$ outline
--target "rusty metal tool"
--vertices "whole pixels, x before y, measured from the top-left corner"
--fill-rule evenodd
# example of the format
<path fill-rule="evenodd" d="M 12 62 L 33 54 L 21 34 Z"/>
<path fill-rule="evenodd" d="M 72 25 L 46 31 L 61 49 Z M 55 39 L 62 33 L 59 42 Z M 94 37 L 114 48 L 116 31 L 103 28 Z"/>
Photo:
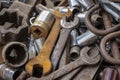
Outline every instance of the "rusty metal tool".
<path fill-rule="evenodd" d="M 16 68 L 23 66 L 28 60 L 28 56 L 27 47 L 26 45 L 20 42 L 11 42 L 6 45 L 5 46 L 2 51 L 2 56 L 4 60 L 5 63 L 10 66 Z"/>
<path fill-rule="evenodd" d="M 51 12 L 44 10 L 38 15 L 39 16 L 35 19 L 34 23 L 30 26 L 32 26 L 30 29 L 31 32 L 35 38 L 44 38 L 42 37 L 46 38 L 53 24 L 55 19 L 53 14 Z"/>
<path fill-rule="evenodd" d="M 119 2 L 110 0 L 99 0 L 99 2 L 103 9 L 109 14 L 117 21 L 120 22 L 120 13 L 119 15 L 120 12 L 120 8 L 119 10 L 120 4 L 120 0 Z"/>
<path fill-rule="evenodd" d="M 95 65 L 95 67 L 93 66 L 85 67 L 87 66 L 81 67 L 80 67 L 77 69 L 76 69 L 62 77 L 62 78 L 59 79 L 63 80 L 71 80 L 76 79 L 74 80 L 78 79 L 76 80 L 82 79 L 86 79 L 84 80 L 91 79 L 92 79 L 97 71 L 99 66 L 100 66 L 100 62 L 101 63 L 100 61 L 98 65 Z M 89 52 L 88 51 L 89 56 L 92 56 L 98 53 L 99 53 L 99 51 L 96 47 L 92 46 L 90 46 L 91 48 Z M 87 75 L 86 76 L 86 77 L 83 78 L 82 77 L 83 74 L 85 76 L 85 72 Z M 90 75 L 90 77 L 87 77 L 88 76 Z M 91 75 L 90 73 L 91 71 Z M 77 59 L 76 58 L 76 60 L 77 60 Z M 88 72 L 89 73 L 87 73 L 87 72 Z M 80 77 L 81 77 L 81 78 L 80 79 Z"/>
<path fill-rule="evenodd" d="M 70 62 L 69 56 L 70 48 L 70 39 L 69 36 L 65 47 L 65 48 L 63 52 L 63 54 L 60 60 L 58 68 L 60 68 L 64 66 Z"/>
<path fill-rule="evenodd" d="M 101 66 L 102 62 L 101 60 L 97 65 L 91 66 L 86 66 L 82 68 L 84 69 L 80 70 L 77 70 L 79 71 L 75 74 L 74 75 L 71 79 L 72 80 L 80 80 L 78 79 L 83 80 L 93 80 L 95 77 L 97 73 Z M 96 54 L 97 53 L 99 53 L 99 51 L 95 46 L 91 46 L 91 50 L 89 52 L 89 56 L 92 56 Z M 90 53 L 95 53 L 93 54 Z"/>
<path fill-rule="evenodd" d="M 93 65 L 94 65 L 98 63 L 99 62 L 101 58 L 99 54 L 100 53 L 97 53 L 94 55 L 90 57 L 88 54 L 88 51 L 91 49 L 88 47 L 86 47 L 82 49 L 80 55 L 81 55 L 80 58 L 75 61 L 72 62 L 57 70 L 50 74 L 46 76 L 44 76 L 40 78 L 36 78 L 32 77 L 33 78 L 29 78 L 26 80 L 53 80 L 65 75 L 66 74 L 78 68 L 87 65 L 85 66 L 90 65 L 88 66 Z"/>
<path fill-rule="evenodd" d="M 68 23 L 67 18 L 68 17 L 64 17 L 61 21 L 61 24 L 63 28 L 61 30 L 59 38 L 57 43 L 52 54 L 51 59 L 53 66 L 53 71 L 57 69 L 57 66 L 63 51 L 67 40 L 70 32 L 71 32 L 71 30 L 79 26 L 79 19 L 76 15 L 73 20 L 74 21 L 70 20 Z"/>
<path fill-rule="evenodd" d="M 119 59 L 120 57 L 120 53 L 118 45 L 116 41 L 116 39 L 112 39 L 111 42 L 111 53 L 114 58 Z M 106 15 L 108 14 L 104 12 L 103 15 L 104 24 L 106 29 L 108 29 L 112 27 L 110 16 Z"/>
<path fill-rule="evenodd" d="M 112 32 L 114 32 L 120 29 L 120 24 L 118 24 L 113 27 L 106 30 L 102 30 L 95 28 L 96 27 L 92 24 L 91 19 L 91 17 L 92 13 L 99 9 L 100 9 L 100 5 L 98 4 L 97 4 L 94 6 L 89 10 L 88 11 L 85 17 L 85 22 L 86 26 L 89 30 L 97 35 L 104 35 L 108 34 Z"/>
<path fill-rule="evenodd" d="M 22 42 L 27 42 L 28 40 L 28 27 L 29 25 L 27 21 L 30 16 L 31 13 L 34 7 L 36 2 L 38 1 L 36 0 L 29 0 L 26 4 L 21 2 L 17 0 L 15 0 L 11 6 L 7 9 L 4 8 L 0 13 L 0 36 L 1 34 L 0 39 L 1 39 L 0 44 L 1 46 L 1 44 L 3 45 L 8 44 L 6 43 L 13 41 L 17 41 L 15 40 Z M 6 27 L 6 22 L 8 23 Z"/>
<path fill-rule="evenodd" d="M 97 64 L 99 65 L 85 67 L 79 72 L 78 72 L 74 78 L 71 79 L 74 80 L 80 80 L 78 79 L 83 80 L 97 80 L 95 79 L 94 78 L 98 72 L 98 71 L 100 67 L 100 64 L 102 63 Z"/>
<path fill-rule="evenodd" d="M 61 28 L 60 23 L 61 18 L 66 16 L 70 17 L 68 16 L 71 16 L 71 11 L 67 8 L 61 7 L 63 8 L 56 9 L 54 13 L 56 19 L 55 23 L 52 28 L 52 29 L 45 42 L 41 50 L 39 55 L 28 62 L 25 67 L 26 71 L 31 75 L 35 76 L 36 77 L 41 77 L 43 75 L 47 74 L 51 71 L 52 67 L 52 66 L 51 62 L 49 58 L 54 47 L 56 42 Z M 63 10 L 65 11 L 62 11 Z"/>
<path fill-rule="evenodd" d="M 103 38 L 100 43 L 100 45 L 101 53 L 105 60 L 106 61 L 109 63 L 117 65 L 118 64 L 119 66 L 120 62 L 120 59 L 114 58 L 107 53 L 109 52 L 107 52 L 105 47 L 107 42 L 115 38 L 119 37 L 120 33 L 120 31 L 116 31 L 118 32 L 114 32 L 109 34 L 104 37 Z"/>

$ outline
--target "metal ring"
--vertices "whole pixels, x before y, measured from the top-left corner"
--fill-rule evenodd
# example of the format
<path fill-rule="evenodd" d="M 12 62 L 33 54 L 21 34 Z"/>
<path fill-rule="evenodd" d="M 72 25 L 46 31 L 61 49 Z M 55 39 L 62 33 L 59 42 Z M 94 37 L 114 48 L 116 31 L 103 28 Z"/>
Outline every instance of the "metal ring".
<path fill-rule="evenodd" d="M 112 32 L 116 31 L 120 29 L 120 24 L 117 25 L 113 27 L 106 30 L 100 30 L 95 28 L 91 21 L 91 16 L 94 11 L 100 9 L 100 5 L 98 4 L 96 5 L 89 10 L 86 14 L 85 18 L 85 22 L 88 29 L 97 35 L 103 35 L 101 36 L 106 35 Z"/>
<path fill-rule="evenodd" d="M 120 31 L 112 33 L 111 33 L 105 36 L 101 41 L 100 45 L 101 53 L 104 58 L 106 61 L 107 62 L 112 64 L 116 64 L 120 65 L 120 59 L 116 59 L 110 56 L 106 50 L 105 51 L 105 46 L 108 41 L 114 38 L 116 38 L 120 36 Z"/>

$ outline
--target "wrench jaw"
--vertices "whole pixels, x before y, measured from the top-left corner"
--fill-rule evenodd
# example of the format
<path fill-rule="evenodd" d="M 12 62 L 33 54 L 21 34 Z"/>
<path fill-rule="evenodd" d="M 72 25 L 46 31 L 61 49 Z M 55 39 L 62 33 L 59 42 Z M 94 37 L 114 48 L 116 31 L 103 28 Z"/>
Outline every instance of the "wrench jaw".
<path fill-rule="evenodd" d="M 38 59 L 38 58 L 35 58 L 31 60 L 27 64 L 25 68 L 26 68 L 26 70 L 31 75 L 36 77 L 38 77 L 38 78 L 42 76 L 47 74 L 50 73 L 51 69 L 52 69 L 52 65 L 49 59 L 42 57 Z M 40 61 L 41 59 L 43 59 L 42 61 Z M 40 59 L 40 60 L 39 59 Z M 39 73 L 39 74 L 38 74 Z M 37 75 L 36 75 L 37 74 Z"/>
<path fill-rule="evenodd" d="M 101 57 L 99 54 L 99 50 L 96 54 L 96 55 L 89 57 L 88 52 L 90 49 L 90 47 L 86 47 L 81 50 L 81 55 L 80 55 L 83 61 L 87 63 L 87 65 L 93 65 L 91 64 L 95 65 L 96 64 L 100 61 Z"/>
<path fill-rule="evenodd" d="M 71 28 L 75 28 L 79 26 L 79 22 L 80 22 L 78 17 L 76 15 L 73 20 L 67 21 L 67 18 L 69 17 L 63 17 L 62 21 L 61 19 L 61 24 L 63 28 L 67 28 L 67 29 Z"/>

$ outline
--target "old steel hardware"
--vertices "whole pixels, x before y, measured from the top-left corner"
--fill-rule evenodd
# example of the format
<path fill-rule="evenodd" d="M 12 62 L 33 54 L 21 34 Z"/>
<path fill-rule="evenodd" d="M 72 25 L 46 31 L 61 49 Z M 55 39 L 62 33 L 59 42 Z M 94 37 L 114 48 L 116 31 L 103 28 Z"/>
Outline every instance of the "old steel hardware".
<path fill-rule="evenodd" d="M 28 58 L 28 54 L 26 45 L 22 43 L 18 42 L 11 42 L 9 43 L 4 47 L 2 52 L 2 56 L 6 64 L 10 66 L 15 68 L 16 67 L 21 67 L 22 66 L 27 62 Z"/>
<path fill-rule="evenodd" d="M 91 66 L 89 65 L 94 65 L 98 63 L 99 62 L 101 58 L 99 54 L 100 53 L 97 53 L 94 55 L 90 57 L 87 52 L 91 49 L 88 47 L 86 47 L 82 49 L 80 55 L 81 55 L 80 58 L 75 61 L 72 62 L 57 70 L 50 74 L 46 76 L 44 76 L 40 78 L 33 78 L 35 77 L 31 78 L 28 78 L 28 80 L 53 80 L 58 78 L 76 69 L 83 66 L 87 65 Z"/>
<path fill-rule="evenodd" d="M 94 80 L 95 77 L 98 72 L 98 71 L 100 68 L 102 64 L 102 61 L 101 61 L 96 65 L 90 66 L 86 66 L 81 69 L 83 70 L 77 70 L 79 71 L 74 74 L 74 76 L 70 79 L 75 80 L 80 80 L 78 79 L 83 80 Z M 95 53 L 99 53 L 99 51 L 95 46 L 91 46 L 91 50 L 89 52 L 90 57 L 91 56 L 97 54 Z M 92 54 L 93 53 L 95 54 Z M 96 79 L 95 78 L 95 80 L 96 80 Z"/>
<path fill-rule="evenodd" d="M 0 64 L 0 76 L 2 79 L 9 80 L 16 80 L 16 79 L 20 74 L 22 72 L 18 70 L 10 67 L 4 64 Z"/>
<path fill-rule="evenodd" d="M 120 11 L 120 8 L 119 10 L 120 4 L 120 2 L 115 2 L 114 0 L 114 2 L 111 0 L 99 0 L 99 1 L 101 5 L 104 9 L 104 10 L 110 14 L 110 16 L 111 14 L 114 19 L 115 17 L 115 21 L 116 19 L 119 23 L 120 21 L 120 13 L 119 15 Z"/>
<path fill-rule="evenodd" d="M 35 41 L 34 37 L 31 35 L 29 45 L 28 51 L 29 55 L 29 59 L 30 59 L 34 58 L 37 54 L 34 43 Z"/>
<path fill-rule="evenodd" d="M 70 58 L 71 60 L 75 60 L 79 57 L 80 51 L 80 49 L 77 43 L 77 39 L 76 38 L 79 34 L 77 30 L 75 29 L 73 29 L 70 34 L 71 40 L 71 45 L 70 54 Z"/>
<path fill-rule="evenodd" d="M 94 3 L 93 0 L 78 0 L 79 3 L 87 10 L 89 10 L 93 5 L 94 7 Z"/>
<path fill-rule="evenodd" d="M 114 32 L 120 29 L 120 24 L 116 25 L 113 27 L 109 29 L 105 30 L 100 30 L 95 28 L 91 21 L 91 16 L 93 12 L 99 9 L 100 9 L 100 5 L 98 4 L 97 4 L 91 8 L 87 13 L 85 17 L 85 23 L 87 28 L 91 31 L 97 35 L 104 35 L 108 34 L 112 32 Z"/>
<path fill-rule="evenodd" d="M 120 31 L 116 31 L 118 32 L 114 32 L 109 34 L 104 37 L 103 38 L 100 43 L 100 45 L 101 53 L 105 60 L 106 61 L 112 64 L 118 64 L 119 66 L 120 62 L 120 59 L 117 59 L 110 56 L 106 50 L 105 45 L 107 44 L 105 43 L 115 38 L 119 37 L 120 33 Z"/>
<path fill-rule="evenodd" d="M 111 53 L 114 58 L 119 59 L 120 57 L 120 53 L 118 45 L 115 39 L 113 39 L 109 42 L 111 42 Z M 112 27 L 111 20 L 109 16 L 108 17 L 107 13 L 104 12 L 103 15 L 104 24 L 106 29 L 108 29 Z"/>
<path fill-rule="evenodd" d="M 35 20 L 33 24 L 32 23 L 31 32 L 32 33 L 34 37 L 39 38 L 43 37 L 46 38 L 52 26 L 55 19 L 54 20 L 54 15 L 48 11 L 43 10 L 38 16 Z"/>
<path fill-rule="evenodd" d="M 81 35 L 77 37 L 77 42 L 80 47 L 86 46 L 94 43 L 99 39 L 99 37 L 90 31 L 88 31 L 86 32 Z"/>
<path fill-rule="evenodd" d="M 75 16 L 73 20 L 74 21 L 70 20 L 69 22 L 65 21 L 68 19 L 65 17 L 61 20 L 61 24 L 63 28 L 61 29 L 59 38 L 57 43 L 52 54 L 51 59 L 53 66 L 53 70 L 56 70 L 58 63 L 63 51 L 67 40 L 70 32 L 72 29 L 78 27 L 79 23 L 79 20 L 77 16 Z"/>
<path fill-rule="evenodd" d="M 2 11 L 0 13 L 0 33 L 1 37 L 0 38 L 1 38 L 0 45 L 3 45 L 9 43 L 7 42 L 15 41 L 15 40 L 23 42 L 27 42 L 28 32 L 28 25 L 27 20 L 30 15 L 30 14 L 33 9 L 33 7 L 34 7 L 37 0 L 29 0 L 28 4 L 26 4 L 16 0 L 17 1 L 14 1 L 12 5 L 7 9 L 2 9 Z M 24 39 L 23 37 L 24 34 Z"/>
<path fill-rule="evenodd" d="M 62 8 L 64 7 L 57 9 L 56 9 L 54 13 L 56 20 L 54 25 L 53 26 L 51 31 L 44 44 L 41 50 L 39 55 L 31 60 L 26 64 L 26 70 L 29 74 L 37 77 L 41 77 L 41 75 L 43 75 L 47 74 L 51 71 L 52 67 L 52 66 L 51 62 L 49 58 L 54 47 L 58 37 L 60 30 L 61 26 L 60 25 L 60 21 L 62 17 L 68 16 L 68 17 L 71 15 L 71 11 L 67 8 Z M 39 71 L 40 74 L 35 75 L 35 71 L 36 71 L 34 68 L 35 66 L 40 69 L 40 73 Z M 65 9 L 65 12 L 61 11 L 61 9 Z M 43 70 L 41 73 L 41 68 Z"/>

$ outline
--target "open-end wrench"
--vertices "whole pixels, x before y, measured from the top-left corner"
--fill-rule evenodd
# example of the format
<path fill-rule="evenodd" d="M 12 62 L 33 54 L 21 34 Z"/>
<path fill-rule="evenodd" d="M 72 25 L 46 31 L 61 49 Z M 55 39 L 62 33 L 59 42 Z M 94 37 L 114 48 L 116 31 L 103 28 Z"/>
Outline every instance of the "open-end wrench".
<path fill-rule="evenodd" d="M 42 78 L 34 78 L 32 77 L 26 80 L 54 80 L 72 71 L 80 67 L 86 65 L 90 65 L 88 66 L 93 65 L 94 65 L 98 63 L 99 62 L 101 58 L 99 54 L 97 53 L 94 55 L 90 57 L 88 54 L 88 51 L 91 49 L 88 47 L 86 47 L 82 49 L 80 55 L 81 55 L 80 58 L 75 61 L 71 62 L 71 63 L 66 65 L 59 69 L 50 74 L 51 75 L 40 77 Z"/>
<path fill-rule="evenodd" d="M 31 60 L 26 64 L 26 70 L 29 74 L 34 76 L 37 77 L 41 77 L 41 75 L 44 75 L 50 72 L 52 67 L 51 62 L 49 58 L 54 47 L 58 37 L 60 30 L 61 26 L 60 25 L 60 21 L 62 17 L 69 16 L 67 17 L 71 16 L 71 11 L 67 8 L 58 8 L 60 9 L 56 9 L 54 13 L 56 19 L 55 23 L 52 28 L 52 29 L 45 42 L 41 50 L 39 55 Z"/>
<path fill-rule="evenodd" d="M 87 66 L 83 67 L 83 69 L 78 71 L 75 75 L 74 73 L 74 76 L 69 80 L 80 80 L 78 79 L 83 80 L 93 80 L 95 77 L 98 71 L 101 67 L 102 61 L 100 61 L 97 65 L 91 66 Z M 90 48 L 92 48 L 89 52 L 89 56 L 92 56 L 96 54 L 97 53 L 99 53 L 99 49 L 98 51 L 97 47 L 93 46 Z M 93 53 L 94 53 L 94 54 L 93 55 Z"/>
<path fill-rule="evenodd" d="M 53 71 L 57 69 L 57 66 L 63 51 L 67 40 L 70 32 L 73 28 L 75 28 L 79 26 L 79 19 L 76 15 L 73 20 L 72 22 L 72 20 L 68 22 L 67 19 L 67 17 L 65 17 L 61 20 L 61 24 L 63 28 L 61 29 L 60 36 L 56 45 L 52 54 L 51 58 L 53 66 Z"/>
<path fill-rule="evenodd" d="M 76 69 L 62 77 L 60 80 L 73 80 L 74 78 L 75 80 L 79 80 L 79 79 L 81 80 L 81 79 L 88 80 L 88 79 L 91 79 L 92 80 L 91 78 L 93 78 L 93 77 L 98 69 L 96 69 L 96 68 L 98 65 L 95 65 L 95 69 L 94 66 L 88 66 L 86 70 L 86 66 L 83 66 Z M 96 47 L 93 46 L 90 46 L 91 48 L 88 53 L 89 54 L 89 56 L 93 56 L 93 55 L 96 55 L 97 53 L 99 53 L 99 50 Z M 82 77 L 82 75 L 87 77 Z M 89 74 L 91 72 L 91 74 Z M 84 74 L 87 74 L 87 75 Z M 79 57 L 78 58 L 79 58 Z M 89 77 L 88 76 L 89 76 Z M 82 78 L 81 77 L 82 77 Z"/>

